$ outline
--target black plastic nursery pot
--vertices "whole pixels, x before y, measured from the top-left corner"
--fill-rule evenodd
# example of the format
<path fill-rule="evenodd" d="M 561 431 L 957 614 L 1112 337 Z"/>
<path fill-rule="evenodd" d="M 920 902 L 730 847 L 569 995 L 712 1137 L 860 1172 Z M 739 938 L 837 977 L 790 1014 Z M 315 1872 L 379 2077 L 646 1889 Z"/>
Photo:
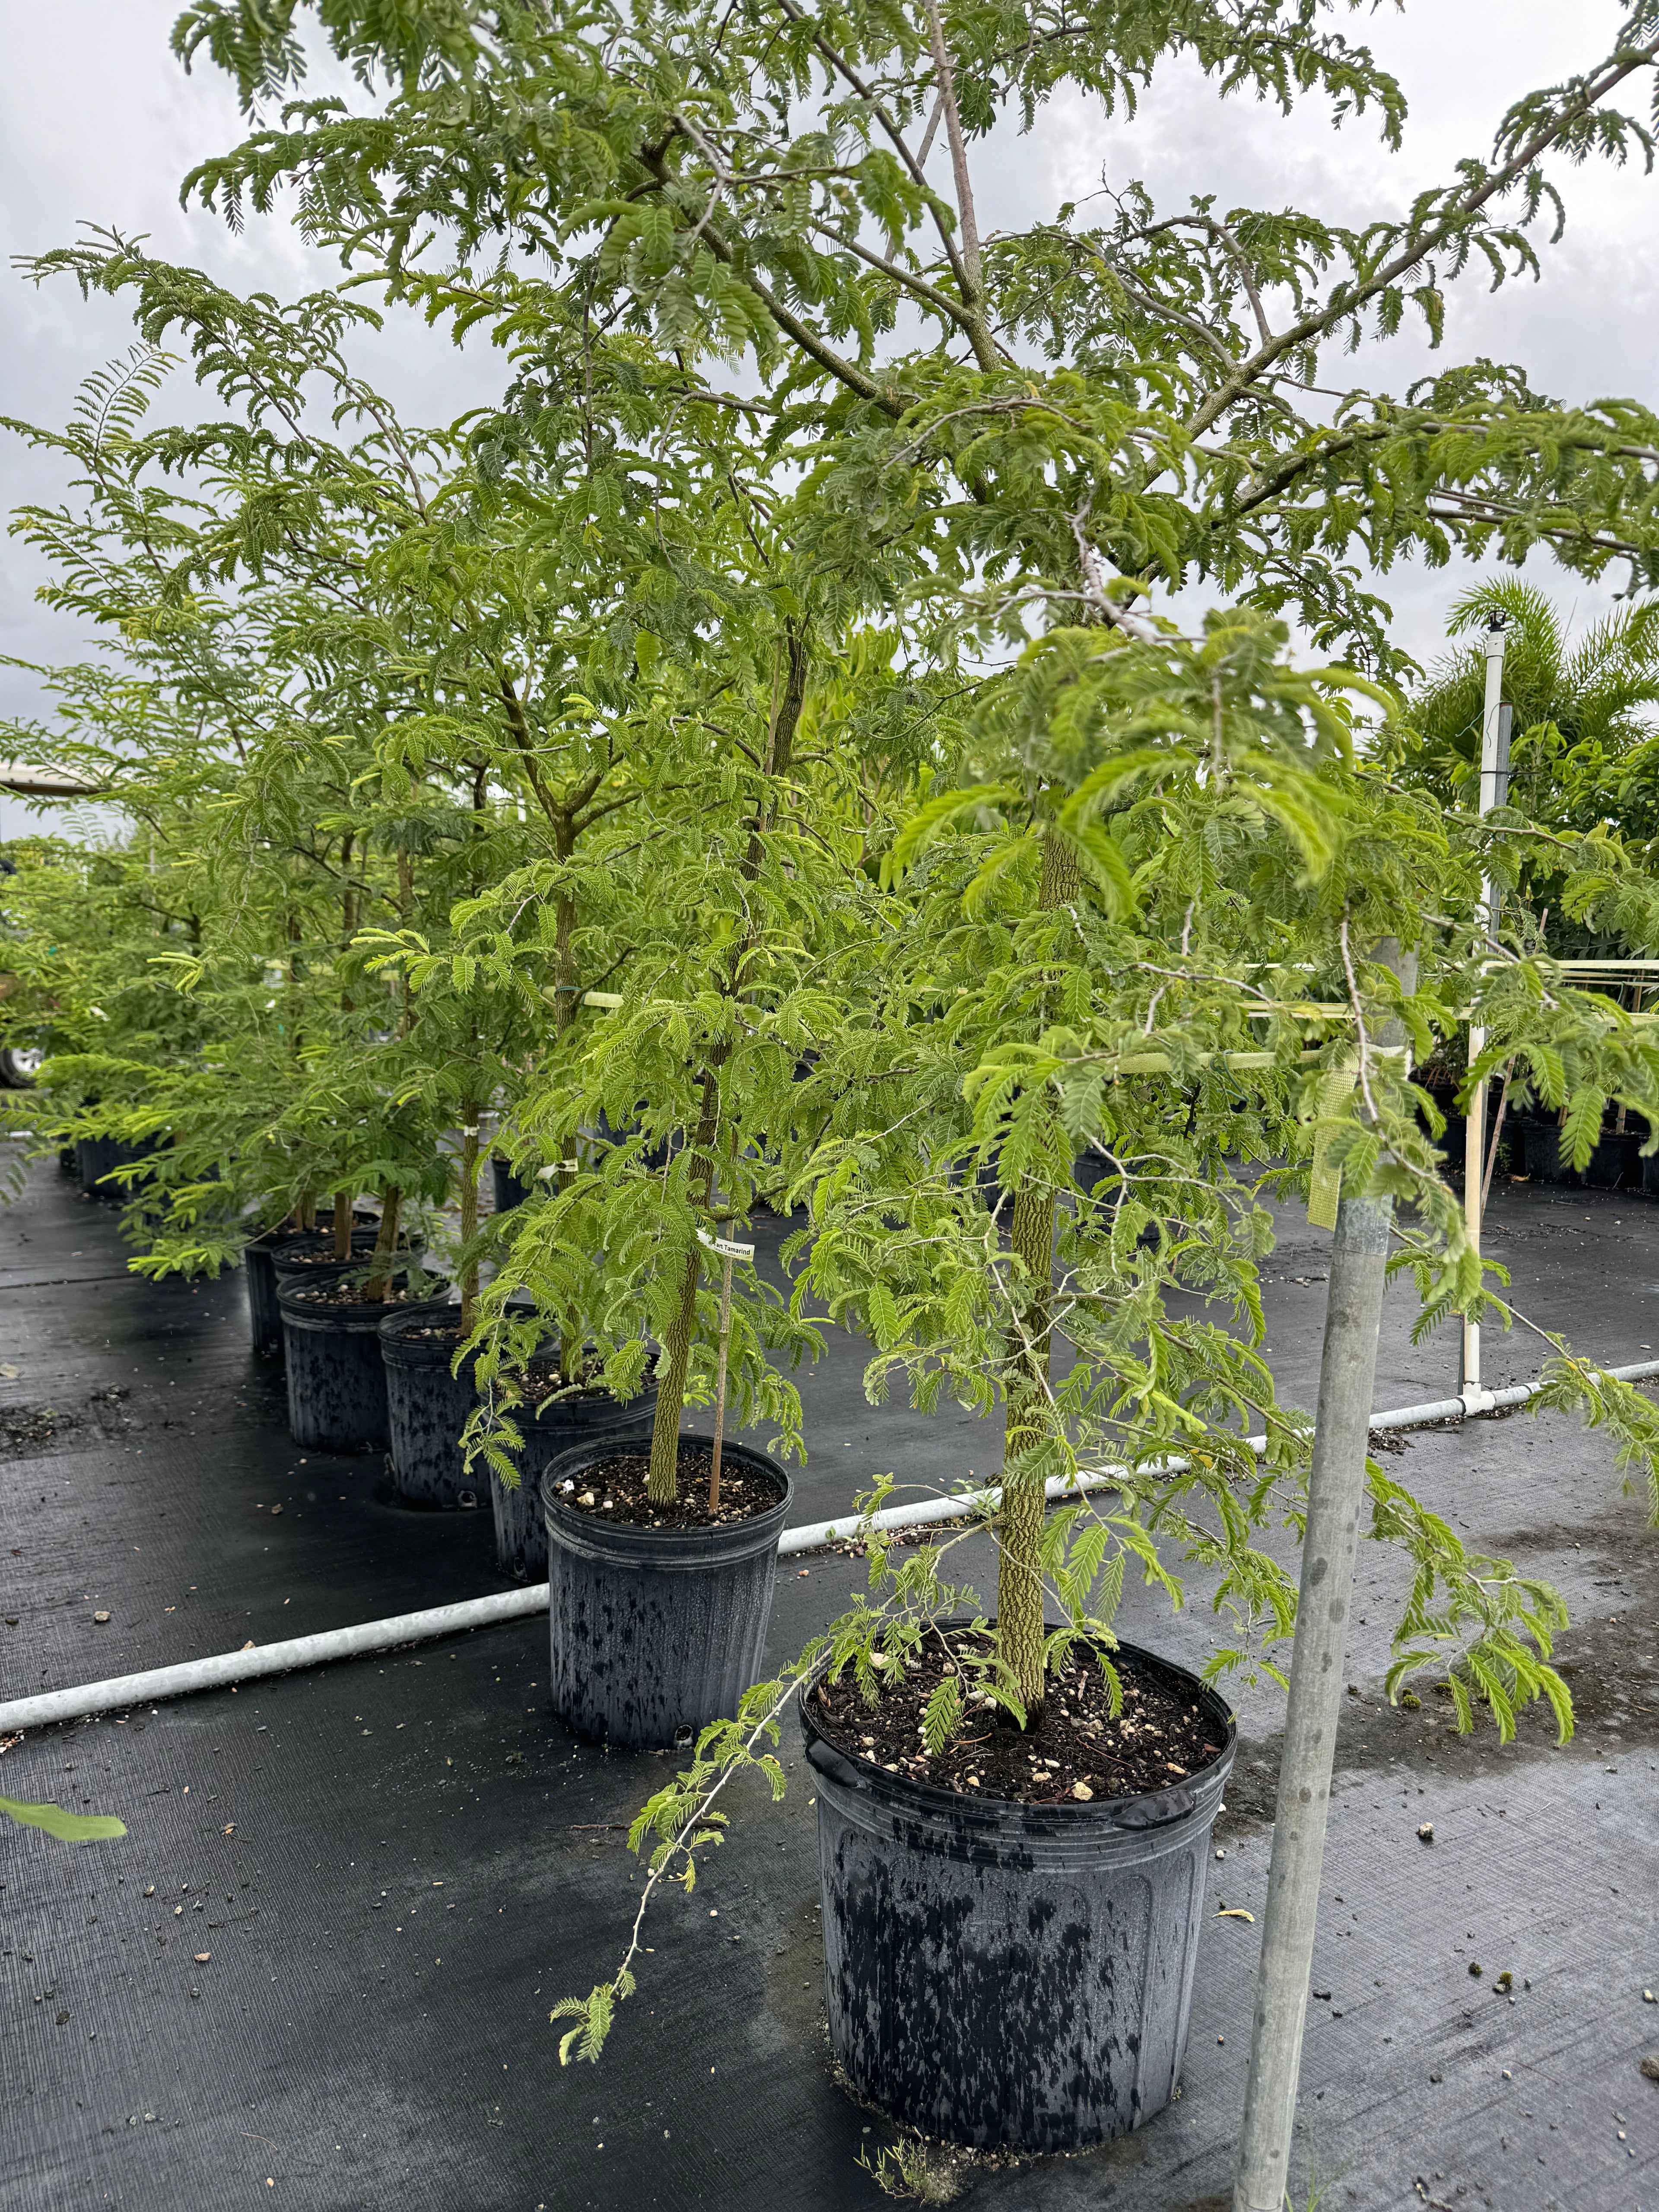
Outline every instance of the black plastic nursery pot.
<path fill-rule="evenodd" d="M 1553 1116 L 1548 1118 L 1527 1116 L 1522 1122 L 1522 1140 L 1525 1173 L 1531 1180 L 1559 1183 L 1571 1179 L 1571 1167 L 1563 1154 L 1560 1129 Z"/>
<path fill-rule="evenodd" d="M 541 1480 L 553 1461 L 571 1451 L 590 1446 L 604 1450 L 648 1440 L 654 1421 L 658 1389 L 653 1381 L 625 1404 L 604 1389 L 582 1390 L 550 1400 L 538 1412 L 527 1406 L 515 1411 L 514 1420 L 525 1439 L 520 1457 L 520 1480 L 515 1490 L 495 1478 L 490 1482 L 498 1562 L 515 1580 L 536 1583 L 547 1577 L 549 1553 L 547 1523 L 541 1493 Z"/>
<path fill-rule="evenodd" d="M 355 1270 L 361 1271 L 378 1243 L 378 1225 L 371 1222 L 351 1231 L 351 1256 L 343 1261 L 336 1256 L 331 1231 L 305 1231 L 280 1237 L 270 1247 L 271 1264 L 277 1286 L 289 1280 L 330 1281 Z M 399 1237 L 397 1254 L 401 1263 L 406 1263 L 416 1249 Z"/>
<path fill-rule="evenodd" d="M 106 1182 L 103 1179 L 116 1169 L 145 1160 L 159 1148 L 155 1140 L 131 1146 L 110 1138 L 78 1139 L 76 1145 L 76 1167 L 84 1191 L 101 1202 L 117 1206 L 128 1205 L 142 1183 Z"/>
<path fill-rule="evenodd" d="M 325 1210 L 319 1214 L 319 1229 L 302 1232 L 282 1226 L 268 1230 L 251 1241 L 244 1249 L 243 1259 L 247 1288 L 252 1346 L 257 1355 L 279 1352 L 283 1347 L 282 1321 L 276 1298 L 278 1279 L 277 1258 L 288 1247 L 303 1248 L 307 1255 L 332 1254 L 332 1233 L 324 1233 L 331 1218 Z M 377 1231 L 373 1220 L 364 1216 L 362 1231 L 354 1233 L 354 1248 L 365 1255 L 372 1250 Z M 360 1248 L 355 1242 L 360 1232 L 368 1239 Z"/>
<path fill-rule="evenodd" d="M 284 1332 L 290 1434 L 296 1445 L 325 1451 L 348 1453 L 388 1449 L 390 1437 L 386 1374 L 379 1333 L 380 1323 L 390 1316 L 443 1310 L 440 1301 L 398 1299 L 341 1303 L 332 1296 L 337 1283 L 286 1279 L 279 1282 L 278 1300 Z"/>
<path fill-rule="evenodd" d="M 445 1510 L 475 1508 L 484 1474 L 473 1475 L 466 1469 L 459 1438 L 477 1401 L 470 1354 L 457 1375 L 450 1370 L 459 1342 L 459 1306 L 453 1304 L 392 1310 L 379 1324 L 388 1409 L 389 1461 L 394 1492 L 403 1503 Z"/>
<path fill-rule="evenodd" d="M 1583 1181 L 1587 1187 L 1608 1189 L 1640 1186 L 1643 1179 L 1643 1165 L 1639 1155 L 1642 1138 L 1634 1133 L 1605 1133 L 1597 1143 L 1583 1171 Z"/>
<path fill-rule="evenodd" d="M 632 1748 L 659 1748 L 735 1710 L 757 1677 L 772 1601 L 778 1542 L 793 1495 L 788 1474 L 772 1455 L 738 1443 L 723 1444 L 723 1472 L 761 1476 L 775 1487 L 775 1503 L 741 1522 L 702 1528 L 662 1528 L 611 1524 L 562 1501 L 560 1486 L 579 1485 L 589 1468 L 612 1455 L 617 1443 L 610 1439 L 566 1451 L 550 1464 L 540 1483 L 549 1541 L 551 1700 L 555 1712 L 577 1733 L 591 1740 Z M 712 1437 L 682 1434 L 679 1455 L 709 1450 Z"/>
<path fill-rule="evenodd" d="M 331 1251 L 331 1239 L 315 1232 L 281 1229 L 265 1232 L 246 1246 L 243 1257 L 246 1279 L 252 1347 L 257 1355 L 281 1352 L 283 1346 L 282 1316 L 276 1301 L 279 1279 L 276 1260 L 288 1248 L 303 1246 L 311 1250 L 325 1245 Z"/>
<path fill-rule="evenodd" d="M 1223 1700 L 1185 1669 L 1125 1644 L 1113 1662 L 1176 1685 L 1224 1729 L 1224 1745 L 1211 1765 L 1168 1788 L 1147 1795 L 1039 1806 L 963 1795 L 890 1772 L 827 1741 L 812 1717 L 816 1678 L 801 1687 L 797 1705 L 816 1784 L 830 2043 L 855 2094 L 927 2135 L 978 2148 L 1049 2153 L 1076 2150 L 1128 2132 L 1170 2103 L 1184 2057 L 1212 1832 L 1237 1747 L 1234 1719 Z"/>
<path fill-rule="evenodd" d="M 499 1155 L 491 1156 L 491 1166 L 495 1212 L 503 1212 L 520 1205 L 531 1194 L 531 1188 L 516 1176 L 509 1164 Z"/>

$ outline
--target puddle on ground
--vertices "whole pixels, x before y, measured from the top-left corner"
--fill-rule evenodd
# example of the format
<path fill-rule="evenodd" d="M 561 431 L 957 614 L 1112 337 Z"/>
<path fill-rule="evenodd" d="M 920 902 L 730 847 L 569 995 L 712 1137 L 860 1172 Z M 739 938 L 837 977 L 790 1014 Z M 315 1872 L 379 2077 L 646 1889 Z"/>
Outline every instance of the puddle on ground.
<path fill-rule="evenodd" d="M 1416 1678 L 1419 1710 L 1389 1705 L 1377 1684 L 1368 1684 L 1361 1698 L 1346 1698 L 1339 1729 L 1335 1776 L 1429 1764 L 1454 1781 L 1497 1775 L 1516 1763 L 1547 1756 L 1602 1760 L 1607 1752 L 1659 1741 L 1659 1533 L 1643 1528 L 1570 1528 L 1564 1525 L 1514 1530 L 1481 1537 L 1478 1548 L 1552 1581 L 1583 1575 L 1600 1598 L 1613 1597 L 1618 1610 L 1598 1615 L 1586 1613 L 1583 1585 L 1568 1601 L 1575 1617 L 1555 1644 L 1552 1658 L 1572 1696 L 1576 1733 L 1567 1746 L 1558 1745 L 1553 1716 L 1541 1702 L 1519 1715 L 1515 1741 L 1503 1746 L 1490 1722 L 1480 1719 L 1472 1735 L 1456 1734 L 1449 1698 L 1435 1694 L 1431 1675 Z M 1216 1837 L 1221 1844 L 1255 1832 L 1272 1821 L 1283 1733 L 1261 1739 L 1242 1736 Z"/>

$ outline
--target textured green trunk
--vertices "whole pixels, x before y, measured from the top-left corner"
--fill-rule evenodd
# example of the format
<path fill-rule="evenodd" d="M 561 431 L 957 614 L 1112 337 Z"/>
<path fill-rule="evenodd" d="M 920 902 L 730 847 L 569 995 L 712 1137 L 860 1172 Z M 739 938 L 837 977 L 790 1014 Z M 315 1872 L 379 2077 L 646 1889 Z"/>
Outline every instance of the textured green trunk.
<path fill-rule="evenodd" d="M 382 1216 L 371 1262 L 366 1296 L 370 1302 L 382 1301 L 389 1297 L 397 1253 L 401 1194 L 397 1186 L 382 1186 Z"/>
<path fill-rule="evenodd" d="M 460 1174 L 459 1220 L 462 1245 L 465 1249 L 477 1233 L 478 1215 L 477 1188 L 479 1165 L 478 1119 L 481 1109 L 475 1102 L 463 1107 L 463 1144 Z M 469 1258 L 462 1267 L 461 1280 L 460 1326 L 464 1334 L 470 1333 L 475 1322 L 478 1286 L 478 1269 L 476 1259 Z"/>
<path fill-rule="evenodd" d="M 655 1413 L 647 1483 L 647 1494 L 653 1504 L 672 1504 L 677 1498 L 678 1445 L 696 1317 L 696 1300 L 702 1262 L 695 1249 L 685 1261 L 678 1309 L 670 1326 L 665 1347 L 666 1360 L 659 1379 L 659 1393 Z"/>
<path fill-rule="evenodd" d="M 702 1272 L 702 1255 L 695 1245 L 685 1259 L 675 1310 L 666 1331 L 647 1480 L 647 1493 L 653 1504 L 672 1504 L 678 1497 L 678 1443 L 696 1319 L 696 1295 Z M 787 773 L 792 761 L 793 739 L 804 702 L 810 661 L 804 624 L 793 620 L 785 624 L 764 763 L 769 775 Z M 700 1119 L 693 1149 L 699 1162 L 699 1187 L 695 1201 L 707 1215 L 714 1193 L 721 1110 L 720 1078 L 730 1048 L 722 1045 L 712 1054 L 703 1077 Z M 741 871 L 751 882 L 759 873 L 769 813 L 767 792 L 758 796 Z M 732 956 L 727 987 L 732 997 L 741 996 L 753 938 L 745 937 Z"/>
<path fill-rule="evenodd" d="M 1012 1231 L 1012 1251 L 1021 1264 L 1020 1310 L 1010 1334 L 1007 1429 L 1000 1531 L 998 1620 L 1002 1656 L 1013 1674 L 1029 1716 L 1041 1709 L 1045 1690 L 1043 1591 L 1038 1561 L 1046 1513 L 1042 1473 L 1019 1474 L 1016 1464 L 1023 1455 L 1039 1447 L 1051 1430 L 1048 1379 L 1052 1319 L 1052 1258 L 1055 1207 L 1053 1190 L 1047 1183 L 1028 1176 L 1015 1190 Z M 1078 885 L 1077 863 L 1070 848 L 1052 836 L 1046 841 L 1038 908 L 1051 911 L 1073 897 Z"/>
<path fill-rule="evenodd" d="M 1019 1697 L 1030 1715 L 1039 1710 L 1044 1693 L 1044 1609 L 1042 1584 L 1036 1564 L 1046 1514 L 1042 1474 L 1020 1474 L 1014 1465 L 1024 1451 L 1039 1447 L 1048 1429 L 1047 1399 L 1051 1303 L 1048 1293 L 1054 1205 L 1048 1191 L 1028 1186 L 1015 1196 L 1012 1243 L 1030 1279 L 1016 1344 L 1010 1388 L 999 1561 L 998 1619 L 1004 1659 L 1016 1678 Z"/>

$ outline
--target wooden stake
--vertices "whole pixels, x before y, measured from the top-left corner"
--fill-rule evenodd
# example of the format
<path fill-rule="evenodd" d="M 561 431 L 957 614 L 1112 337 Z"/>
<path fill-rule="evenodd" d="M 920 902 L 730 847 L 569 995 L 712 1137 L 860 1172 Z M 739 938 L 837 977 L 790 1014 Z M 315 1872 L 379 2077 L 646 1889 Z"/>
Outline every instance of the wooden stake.
<path fill-rule="evenodd" d="M 732 1257 L 729 1252 L 724 1255 L 717 1375 L 715 1421 L 708 1502 L 711 1515 L 719 1509 L 731 1313 Z"/>

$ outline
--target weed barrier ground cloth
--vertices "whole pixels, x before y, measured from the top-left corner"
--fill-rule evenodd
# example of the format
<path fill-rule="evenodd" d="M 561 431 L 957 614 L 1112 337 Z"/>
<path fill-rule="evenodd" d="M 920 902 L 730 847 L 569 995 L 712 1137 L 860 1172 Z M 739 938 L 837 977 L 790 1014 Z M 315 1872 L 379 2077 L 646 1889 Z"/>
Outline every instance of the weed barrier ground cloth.
<path fill-rule="evenodd" d="M 811 1780 L 790 1736 L 791 1796 L 745 1819 L 693 1896 L 660 1908 L 646 1978 L 599 2069 L 559 2069 L 548 2006 L 611 1970 L 636 1879 L 622 1828 L 665 1762 L 580 1747 L 548 1717 L 546 1627 L 534 1620 L 22 1738 L 0 1760 L 4 1794 L 119 1814 L 128 1838 L 70 1851 L 31 1831 L 0 1834 L 6 2113 L 0 2158 L 3 2212 L 206 2212 L 260 2203 L 321 2212 L 577 2212 L 608 2207 L 871 2208 L 885 2201 L 856 2162 L 895 2131 L 847 2100 L 827 2068 Z M 1296 2167 L 1330 2185 L 1326 2205 L 1616 2212 L 1659 2205 L 1659 2088 L 1638 2069 L 1658 2043 L 1659 1796 L 1659 1546 L 1618 1487 L 1600 1442 L 1554 1417 L 1521 1417 L 1413 1437 L 1401 1470 L 1467 1540 L 1557 1579 L 1576 1614 L 1562 1650 L 1582 1725 L 1565 1754 L 1534 1719 L 1515 1747 L 1454 1737 L 1441 1699 L 1396 1712 L 1379 1695 L 1399 1565 L 1364 1547 L 1309 2027 Z M 286 1438 L 281 1367 L 250 1354 L 243 1281 L 152 1287 L 125 1273 L 116 1218 L 46 1165 L 1 1221 L 0 1497 L 3 1689 L 9 1695 L 404 1611 L 499 1589 L 489 1513 L 417 1514 L 393 1504 L 381 1459 L 300 1454 Z M 963 2166 L 959 2204 L 991 2212 L 1225 2212 L 1248 2042 L 1255 1942 L 1266 1876 L 1278 1710 L 1250 1692 L 1213 1863 L 1182 2096 L 1137 2135 L 1086 2156 Z M 1494 1194 L 1490 1240 L 1527 1312 L 1613 1364 L 1659 1346 L 1659 1206 L 1632 1194 L 1505 1188 Z M 796 1480 L 799 1519 L 834 1515 L 876 1474 L 941 1483 L 994 1464 L 975 1423 L 865 1405 L 860 1345 L 842 1338 L 805 1389 L 811 1463 Z M 1273 1359 L 1285 1392 L 1311 1400 L 1322 1310 L 1323 1238 L 1290 1216 L 1267 1285 Z M 781 1660 L 864 1578 L 860 1561 L 818 1554 L 781 1565 L 769 1647 Z M 1455 1388 L 1455 1334 L 1410 1346 L 1403 1299 L 1386 1323 L 1376 1402 L 1397 1405 Z M 1199 1594 L 1174 1622 L 1139 1590 L 1124 1607 L 1124 1634 L 1198 1665 L 1215 1630 Z M 1488 1344 L 1489 1383 L 1524 1380 L 1537 1361 L 1519 1334 Z"/>

